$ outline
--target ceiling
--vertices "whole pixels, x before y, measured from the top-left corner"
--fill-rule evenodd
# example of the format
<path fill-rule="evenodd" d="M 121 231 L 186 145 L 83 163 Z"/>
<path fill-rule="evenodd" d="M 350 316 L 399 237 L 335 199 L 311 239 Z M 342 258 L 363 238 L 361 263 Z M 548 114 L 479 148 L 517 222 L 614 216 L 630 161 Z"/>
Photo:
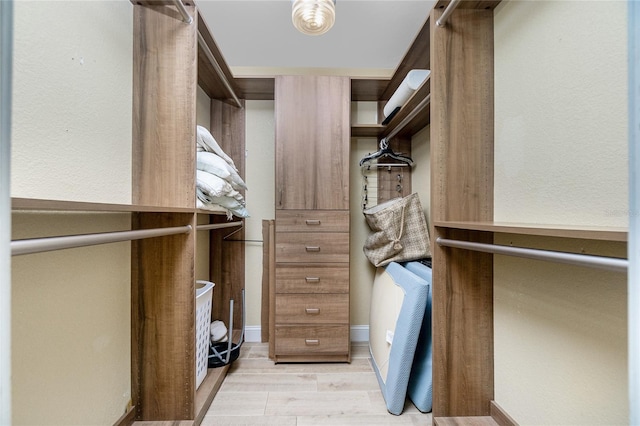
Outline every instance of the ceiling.
<path fill-rule="evenodd" d="M 336 0 L 336 21 L 333 28 L 322 36 L 310 36 L 299 33 L 291 22 L 291 0 L 198 0 L 197 5 L 228 65 L 233 69 L 240 67 L 374 69 L 394 71 L 425 22 L 435 2 L 431 0 Z"/>

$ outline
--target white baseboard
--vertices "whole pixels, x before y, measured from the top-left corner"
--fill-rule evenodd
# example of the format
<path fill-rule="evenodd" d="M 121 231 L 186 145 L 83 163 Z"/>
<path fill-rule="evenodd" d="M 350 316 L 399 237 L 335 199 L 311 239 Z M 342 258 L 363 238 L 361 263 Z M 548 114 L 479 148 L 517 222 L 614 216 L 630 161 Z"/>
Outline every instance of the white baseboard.
<path fill-rule="evenodd" d="M 350 336 L 352 342 L 369 342 L 369 325 L 352 325 L 350 329 Z"/>
<path fill-rule="evenodd" d="M 248 342 L 261 342 L 261 326 L 245 326 L 245 341 Z"/>
<path fill-rule="evenodd" d="M 350 329 L 352 342 L 367 342 L 369 339 L 369 325 L 353 325 Z M 245 326 L 245 342 L 261 342 L 261 326 Z"/>

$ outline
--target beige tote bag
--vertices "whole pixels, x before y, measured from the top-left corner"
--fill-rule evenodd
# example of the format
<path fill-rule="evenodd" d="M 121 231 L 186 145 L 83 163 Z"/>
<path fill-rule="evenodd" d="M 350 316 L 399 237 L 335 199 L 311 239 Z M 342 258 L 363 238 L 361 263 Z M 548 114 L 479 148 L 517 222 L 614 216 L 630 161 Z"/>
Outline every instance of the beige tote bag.
<path fill-rule="evenodd" d="M 417 192 L 405 197 L 393 199 L 363 211 L 366 220 L 372 232 L 366 239 L 363 250 L 369 261 L 377 267 L 386 265 L 392 261 L 402 262 L 430 257 L 430 243 L 427 226 L 423 210 Z"/>

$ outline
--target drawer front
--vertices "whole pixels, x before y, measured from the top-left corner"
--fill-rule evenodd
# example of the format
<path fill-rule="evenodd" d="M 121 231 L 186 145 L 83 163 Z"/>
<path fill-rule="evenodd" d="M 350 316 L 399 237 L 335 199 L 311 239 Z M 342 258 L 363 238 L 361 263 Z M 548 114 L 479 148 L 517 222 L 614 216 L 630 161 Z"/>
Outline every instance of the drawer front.
<path fill-rule="evenodd" d="M 306 355 L 327 354 L 346 354 L 349 350 L 349 325 L 329 326 L 297 326 L 277 325 L 275 331 L 276 338 L 275 343 L 275 352 L 279 355 L 293 355 L 302 354 Z"/>
<path fill-rule="evenodd" d="M 275 321 L 277 325 L 286 324 L 349 324 L 349 294 L 279 294 L 276 299 L 275 310 Z"/>
<path fill-rule="evenodd" d="M 318 263 L 345 262 L 349 262 L 349 233 L 286 233 L 276 232 L 276 262 L 280 263 L 285 262 Z"/>
<path fill-rule="evenodd" d="M 342 263 L 340 264 L 309 265 L 289 264 L 279 264 L 276 270 L 276 293 L 349 293 L 349 263 Z"/>
<path fill-rule="evenodd" d="M 287 210 L 276 210 L 276 232 L 349 232 L 349 227 L 350 219 L 348 210 Z"/>

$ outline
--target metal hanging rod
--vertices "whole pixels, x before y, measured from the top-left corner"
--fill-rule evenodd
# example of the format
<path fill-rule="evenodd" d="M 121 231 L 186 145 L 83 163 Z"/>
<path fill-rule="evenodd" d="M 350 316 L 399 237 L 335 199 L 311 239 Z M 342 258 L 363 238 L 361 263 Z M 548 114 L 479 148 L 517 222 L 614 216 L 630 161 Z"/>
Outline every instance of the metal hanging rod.
<path fill-rule="evenodd" d="M 198 41 L 204 52 L 208 60 L 214 68 L 225 87 L 230 93 L 238 107 L 242 109 L 243 108 L 242 104 L 231 86 L 226 76 L 222 70 L 219 64 L 213 55 L 202 35 L 198 31 Z"/>
<path fill-rule="evenodd" d="M 189 234 L 193 229 L 191 225 L 184 226 L 147 229 L 76 235 L 18 240 L 11 241 L 11 255 L 13 256 L 51 251 L 72 248 L 126 241 L 165 236 L 177 234 Z"/>
<path fill-rule="evenodd" d="M 182 16 L 184 22 L 188 24 L 192 24 L 194 19 L 190 16 L 183 3 L 182 0 L 173 0 L 174 3 L 178 10 Z"/>
<path fill-rule="evenodd" d="M 197 225 L 196 228 L 197 231 L 206 230 L 218 229 L 232 227 L 240 226 L 241 227 L 243 226 L 243 222 L 239 221 L 235 221 L 237 222 L 233 222 L 217 224 Z"/>
<path fill-rule="evenodd" d="M 462 0 L 452 0 L 447 7 L 441 16 L 436 22 L 437 27 L 444 27 L 446 24 L 447 19 L 448 19 L 451 14 L 457 7 L 461 1 Z"/>
<path fill-rule="evenodd" d="M 428 94 L 396 127 L 386 136 L 383 139 L 383 141 L 388 141 L 394 137 L 398 133 L 418 114 L 430 103 L 430 94 Z"/>
<path fill-rule="evenodd" d="M 623 259 L 599 256 L 569 253 L 563 252 L 535 249 L 505 246 L 492 244 L 471 242 L 446 239 L 438 237 L 435 242 L 440 246 L 465 249 L 475 251 L 519 257 L 561 263 L 597 268 L 617 272 L 621 272 L 626 273 L 629 263 L 627 259 Z"/>

